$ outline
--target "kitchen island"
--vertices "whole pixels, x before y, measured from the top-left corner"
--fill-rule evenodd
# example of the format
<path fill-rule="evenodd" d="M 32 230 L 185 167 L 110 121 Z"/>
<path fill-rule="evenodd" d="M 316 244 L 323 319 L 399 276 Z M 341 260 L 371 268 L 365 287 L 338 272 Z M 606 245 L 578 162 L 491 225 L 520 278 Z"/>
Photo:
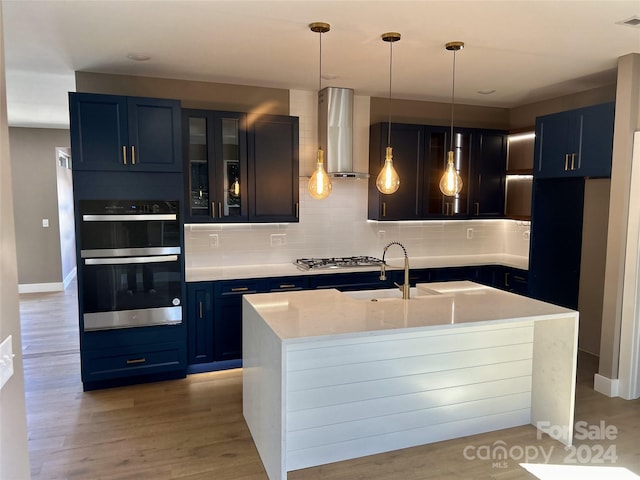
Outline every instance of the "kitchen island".
<path fill-rule="evenodd" d="M 448 282 L 418 285 L 409 301 L 391 297 L 400 292 L 392 291 L 342 293 L 334 289 L 245 295 L 243 299 L 243 413 L 270 480 L 286 479 L 288 471 L 519 425 L 532 424 L 569 446 L 572 440 L 577 346 L 578 316 L 577 312 L 470 282 Z"/>

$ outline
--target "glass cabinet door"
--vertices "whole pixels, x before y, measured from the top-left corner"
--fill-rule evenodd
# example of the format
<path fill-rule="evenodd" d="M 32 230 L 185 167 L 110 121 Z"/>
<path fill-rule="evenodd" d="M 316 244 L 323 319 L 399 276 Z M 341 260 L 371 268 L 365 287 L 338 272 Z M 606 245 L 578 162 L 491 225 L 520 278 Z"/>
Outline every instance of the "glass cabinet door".
<path fill-rule="evenodd" d="M 190 209 L 189 213 L 191 217 L 210 217 L 210 205 L 209 160 L 209 142 L 207 134 L 209 119 L 205 116 L 189 116 L 187 117 L 188 129 L 188 164 Z"/>
<path fill-rule="evenodd" d="M 241 185 L 241 171 L 239 153 L 239 119 L 222 118 L 221 122 L 222 136 L 223 181 L 224 187 L 222 217 L 236 217 L 241 216 L 242 205 L 243 201 L 243 194 L 247 186 L 246 183 Z"/>
<path fill-rule="evenodd" d="M 444 129 L 433 129 L 427 132 L 428 154 L 425 171 L 428 190 L 423 200 L 425 213 L 430 216 L 449 216 L 466 215 L 468 210 L 468 201 L 467 197 L 469 172 L 469 165 L 471 146 L 471 133 L 463 131 L 454 131 L 453 141 L 454 161 L 455 166 L 463 181 L 463 187 L 461 192 L 455 196 L 445 196 L 440 192 L 439 183 L 446 168 L 448 152 L 451 146 L 450 140 L 450 130 Z"/>
<path fill-rule="evenodd" d="M 246 153 L 246 133 L 244 125 L 245 113 L 217 112 L 216 117 L 216 169 L 218 173 L 216 187 L 216 210 L 214 214 L 219 221 L 242 221 L 247 219 L 247 209 L 246 194 L 247 190 Z"/>

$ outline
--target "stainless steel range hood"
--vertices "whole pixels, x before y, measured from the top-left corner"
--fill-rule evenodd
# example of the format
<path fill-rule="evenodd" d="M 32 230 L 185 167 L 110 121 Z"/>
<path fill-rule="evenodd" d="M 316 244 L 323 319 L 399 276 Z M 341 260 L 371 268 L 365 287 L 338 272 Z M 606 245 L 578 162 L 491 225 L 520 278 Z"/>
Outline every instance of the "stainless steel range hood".
<path fill-rule="evenodd" d="M 318 101 L 318 110 L 319 144 L 325 151 L 327 173 L 333 178 L 368 178 L 368 172 L 354 172 L 353 164 L 354 104 L 354 90 L 346 88 L 328 87 L 319 92 Z"/>

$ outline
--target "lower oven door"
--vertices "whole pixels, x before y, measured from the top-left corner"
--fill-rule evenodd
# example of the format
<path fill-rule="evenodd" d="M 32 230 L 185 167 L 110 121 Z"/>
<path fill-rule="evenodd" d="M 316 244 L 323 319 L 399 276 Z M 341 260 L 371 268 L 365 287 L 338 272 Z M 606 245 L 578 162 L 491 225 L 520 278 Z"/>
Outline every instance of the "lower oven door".
<path fill-rule="evenodd" d="M 84 331 L 160 325 L 177 324 L 182 323 L 182 269 L 179 255 L 104 258 L 84 258 L 82 269 L 82 288 Z"/>

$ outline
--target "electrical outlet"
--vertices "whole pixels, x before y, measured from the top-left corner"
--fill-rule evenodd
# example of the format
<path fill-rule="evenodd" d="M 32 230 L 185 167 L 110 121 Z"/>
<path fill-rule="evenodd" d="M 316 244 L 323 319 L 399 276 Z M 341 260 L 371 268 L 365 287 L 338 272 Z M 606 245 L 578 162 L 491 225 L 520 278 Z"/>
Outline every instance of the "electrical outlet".
<path fill-rule="evenodd" d="M 468 239 L 472 239 L 473 237 L 473 228 L 467 228 L 466 234 L 466 238 Z"/>
<path fill-rule="evenodd" d="M 218 248 L 219 243 L 218 238 L 218 234 L 209 234 L 209 244 L 210 248 Z"/>
<path fill-rule="evenodd" d="M 46 219 L 42 219 L 42 227 L 45 228 L 49 227 L 49 219 L 44 218 Z"/>
<path fill-rule="evenodd" d="M 282 246 L 286 245 L 286 234 L 271 234 L 270 239 L 270 243 L 272 247 L 278 246 Z"/>
<path fill-rule="evenodd" d="M 383 241 L 385 240 L 386 233 L 387 232 L 383 230 L 379 230 L 377 234 L 377 236 L 378 240 Z"/>

